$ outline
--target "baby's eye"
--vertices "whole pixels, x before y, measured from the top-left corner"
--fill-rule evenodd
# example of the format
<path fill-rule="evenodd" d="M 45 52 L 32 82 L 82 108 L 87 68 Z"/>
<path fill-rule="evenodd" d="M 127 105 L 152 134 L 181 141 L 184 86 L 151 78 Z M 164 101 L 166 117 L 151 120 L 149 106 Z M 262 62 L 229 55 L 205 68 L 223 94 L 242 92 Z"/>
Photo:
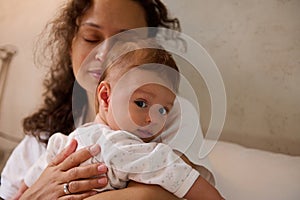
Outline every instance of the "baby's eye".
<path fill-rule="evenodd" d="M 147 103 L 145 101 L 139 100 L 137 100 L 133 102 L 139 107 L 144 108 L 148 107 L 147 106 Z"/>
<path fill-rule="evenodd" d="M 163 107 L 159 109 L 159 113 L 162 115 L 166 115 L 168 112 L 166 108 Z"/>

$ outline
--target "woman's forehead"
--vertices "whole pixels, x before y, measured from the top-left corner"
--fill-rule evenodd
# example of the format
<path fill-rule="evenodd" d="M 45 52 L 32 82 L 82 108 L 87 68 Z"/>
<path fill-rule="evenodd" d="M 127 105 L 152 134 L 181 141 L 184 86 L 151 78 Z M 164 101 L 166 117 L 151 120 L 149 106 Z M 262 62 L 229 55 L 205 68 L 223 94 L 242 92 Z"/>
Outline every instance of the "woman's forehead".
<path fill-rule="evenodd" d="M 130 0 L 94 0 L 91 8 L 85 14 L 82 19 L 81 24 L 93 25 L 93 27 L 98 28 L 104 30 L 111 30 L 121 32 L 121 31 L 136 28 L 143 27 L 147 26 L 146 19 L 145 11 L 141 5 L 138 2 Z"/>

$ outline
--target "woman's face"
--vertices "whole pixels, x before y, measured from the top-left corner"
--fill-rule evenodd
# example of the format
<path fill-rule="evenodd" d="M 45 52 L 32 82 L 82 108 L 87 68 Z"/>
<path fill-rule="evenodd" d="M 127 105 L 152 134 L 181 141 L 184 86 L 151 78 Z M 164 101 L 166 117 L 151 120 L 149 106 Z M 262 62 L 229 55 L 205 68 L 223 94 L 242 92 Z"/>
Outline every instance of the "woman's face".
<path fill-rule="evenodd" d="M 83 61 L 91 51 L 95 47 L 99 44 L 102 43 L 101 51 L 97 53 L 97 66 L 100 66 L 102 61 L 106 55 L 109 45 L 108 43 L 103 41 L 118 33 L 131 29 L 147 26 L 144 8 L 137 3 L 131 0 L 94 0 L 92 6 L 81 19 L 79 23 L 79 30 L 73 39 L 72 43 L 71 54 L 73 70 L 76 79 L 78 79 L 78 73 Z M 99 67 L 95 68 L 96 67 L 84 70 L 80 70 L 80 79 L 86 81 L 92 82 L 91 84 L 97 83 L 102 71 Z"/>

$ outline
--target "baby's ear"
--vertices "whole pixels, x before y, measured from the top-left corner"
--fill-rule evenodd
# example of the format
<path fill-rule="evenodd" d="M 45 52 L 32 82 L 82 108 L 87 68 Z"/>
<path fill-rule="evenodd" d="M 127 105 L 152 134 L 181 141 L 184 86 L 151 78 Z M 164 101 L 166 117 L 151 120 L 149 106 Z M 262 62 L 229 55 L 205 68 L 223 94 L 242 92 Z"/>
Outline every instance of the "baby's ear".
<path fill-rule="evenodd" d="M 105 109 L 107 109 L 109 104 L 110 90 L 111 92 L 110 88 L 110 84 L 108 82 L 104 81 L 103 81 L 98 85 L 97 90 L 97 97 L 99 104 L 100 108 L 101 106 Z"/>

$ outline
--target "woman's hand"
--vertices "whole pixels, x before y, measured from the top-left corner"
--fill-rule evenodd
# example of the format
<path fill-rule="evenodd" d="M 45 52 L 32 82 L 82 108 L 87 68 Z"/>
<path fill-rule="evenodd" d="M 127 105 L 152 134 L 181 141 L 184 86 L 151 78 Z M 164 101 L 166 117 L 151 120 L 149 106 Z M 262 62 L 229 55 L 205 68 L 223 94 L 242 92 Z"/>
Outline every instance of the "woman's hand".
<path fill-rule="evenodd" d="M 55 158 L 47 167 L 43 172 L 37 181 L 29 188 L 23 194 L 20 199 L 24 200 L 39 199 L 47 200 L 58 199 L 62 200 L 67 199 L 72 199 L 76 200 L 85 198 L 97 193 L 91 189 L 104 187 L 107 183 L 107 178 L 104 176 L 107 171 L 106 165 L 100 163 L 92 164 L 85 166 L 78 166 L 82 163 L 93 156 L 97 155 L 100 151 L 99 145 L 94 145 L 88 148 L 82 149 L 76 152 L 75 151 L 77 147 L 77 141 L 73 140 L 68 147 L 55 157 Z M 68 188 L 71 194 L 65 194 L 64 189 L 64 184 L 68 183 Z M 100 178 L 99 175 L 103 175 Z"/>
<path fill-rule="evenodd" d="M 28 188 L 24 182 L 25 181 L 22 181 L 19 189 L 15 195 L 15 196 L 10 199 L 13 200 L 19 200 L 20 198 L 23 194 Z"/>

